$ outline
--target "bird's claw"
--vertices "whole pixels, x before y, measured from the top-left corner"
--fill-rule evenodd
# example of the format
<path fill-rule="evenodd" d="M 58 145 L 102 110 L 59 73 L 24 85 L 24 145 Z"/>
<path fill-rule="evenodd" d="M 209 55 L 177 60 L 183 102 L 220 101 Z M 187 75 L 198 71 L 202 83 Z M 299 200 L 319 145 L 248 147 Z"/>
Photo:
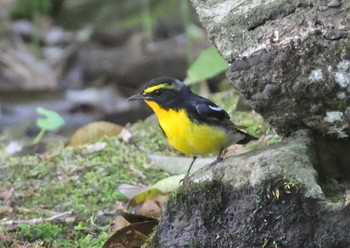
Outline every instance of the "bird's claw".
<path fill-rule="evenodd" d="M 180 185 L 182 183 L 184 185 L 189 184 L 191 182 L 190 178 L 190 174 L 187 172 L 184 177 L 184 178 L 180 180 Z"/>

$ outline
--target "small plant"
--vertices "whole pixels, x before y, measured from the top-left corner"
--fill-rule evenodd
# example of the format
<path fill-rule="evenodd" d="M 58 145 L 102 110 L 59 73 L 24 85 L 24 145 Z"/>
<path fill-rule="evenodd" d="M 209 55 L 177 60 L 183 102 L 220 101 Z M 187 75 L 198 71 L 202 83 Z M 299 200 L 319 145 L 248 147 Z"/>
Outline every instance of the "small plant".
<path fill-rule="evenodd" d="M 285 195 L 290 195 L 298 191 L 298 185 L 292 181 L 287 179 L 286 177 L 282 177 L 284 178 L 277 179 L 270 189 L 270 191 L 272 195 L 271 196 L 269 192 L 267 195 L 267 198 L 272 198 L 276 200 L 282 200 L 281 198 L 287 196 Z"/>
<path fill-rule="evenodd" d="M 58 225 L 53 224 L 45 222 L 44 223 L 40 223 L 36 225 L 24 224 L 19 224 L 20 230 L 19 228 L 18 236 L 22 237 L 31 242 L 34 241 L 41 239 L 42 240 L 48 242 L 52 241 L 59 235 L 62 230 Z"/>
<path fill-rule="evenodd" d="M 262 248 L 267 248 L 269 247 L 274 248 L 278 248 L 279 246 L 278 247 L 278 242 L 274 239 L 270 237 L 267 238 L 266 237 L 262 246 Z"/>
<path fill-rule="evenodd" d="M 42 118 L 39 118 L 36 122 L 36 124 L 41 130 L 34 140 L 32 144 L 38 144 L 43 137 L 47 130 L 51 131 L 55 131 L 65 125 L 65 121 L 57 112 L 45 109 L 46 108 L 38 107 L 36 110 L 37 113 L 46 117 Z"/>
<path fill-rule="evenodd" d="M 198 58 L 196 59 L 187 71 L 187 77 L 184 82 L 189 85 L 209 79 L 227 70 L 229 66 L 228 64 L 221 56 L 214 47 L 210 47 L 202 52 Z"/>
<path fill-rule="evenodd" d="M 143 30 L 146 40 L 150 43 L 154 42 L 153 41 L 153 24 L 150 7 L 150 1 L 148 0 L 143 0 L 141 1 L 142 7 L 141 15 L 142 17 L 142 22 Z"/>

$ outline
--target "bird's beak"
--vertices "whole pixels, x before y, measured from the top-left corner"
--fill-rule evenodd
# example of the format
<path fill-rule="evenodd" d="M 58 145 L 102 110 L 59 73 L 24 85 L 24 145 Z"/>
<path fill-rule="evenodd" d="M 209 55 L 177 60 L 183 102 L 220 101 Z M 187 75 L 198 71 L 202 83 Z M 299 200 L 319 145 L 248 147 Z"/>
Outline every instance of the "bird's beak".
<path fill-rule="evenodd" d="M 140 94 L 135 94 L 137 95 L 134 95 L 130 97 L 127 99 L 128 101 L 135 100 L 143 100 L 147 98 L 145 97 L 144 96 Z"/>

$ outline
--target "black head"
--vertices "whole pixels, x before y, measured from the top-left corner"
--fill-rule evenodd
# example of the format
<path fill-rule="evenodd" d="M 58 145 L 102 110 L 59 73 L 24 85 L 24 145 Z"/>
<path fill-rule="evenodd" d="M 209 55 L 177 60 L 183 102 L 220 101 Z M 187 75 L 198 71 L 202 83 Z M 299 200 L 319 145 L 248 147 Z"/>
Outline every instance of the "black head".
<path fill-rule="evenodd" d="M 138 100 L 153 101 L 157 103 L 164 108 L 171 108 L 180 107 L 179 105 L 190 90 L 184 83 L 177 79 L 170 77 L 160 77 L 151 80 L 147 83 L 143 90 L 138 94 L 130 97 L 128 100 Z"/>

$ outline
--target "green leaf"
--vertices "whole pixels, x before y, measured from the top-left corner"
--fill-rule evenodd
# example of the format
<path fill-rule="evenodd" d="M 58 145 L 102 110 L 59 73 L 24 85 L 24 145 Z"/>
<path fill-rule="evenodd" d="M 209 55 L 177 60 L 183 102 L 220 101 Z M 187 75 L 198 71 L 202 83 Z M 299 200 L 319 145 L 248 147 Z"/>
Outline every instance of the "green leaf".
<path fill-rule="evenodd" d="M 37 113 L 44 116 L 44 118 L 40 118 L 36 121 L 36 125 L 43 130 L 48 130 L 53 131 L 58 129 L 62 127 L 65 123 L 64 119 L 60 116 L 57 112 L 45 109 L 46 108 L 38 107 L 36 110 Z"/>
<path fill-rule="evenodd" d="M 188 85 L 196 83 L 196 82 L 206 80 L 215 76 L 222 72 L 226 71 L 229 65 L 221 56 L 213 46 L 203 51 L 194 63 L 190 67 L 187 72 L 187 77 L 184 82 Z"/>
<path fill-rule="evenodd" d="M 157 188 L 158 189 L 163 193 L 169 193 L 173 191 L 179 187 L 180 185 L 180 181 L 184 178 L 184 174 L 180 175 L 171 176 L 163 179 L 162 179 L 153 185 L 153 188 Z"/>
<path fill-rule="evenodd" d="M 151 188 L 149 189 L 144 191 L 136 195 L 128 202 L 128 206 L 135 206 L 140 204 L 156 196 L 161 194 L 162 192 L 157 188 Z"/>

